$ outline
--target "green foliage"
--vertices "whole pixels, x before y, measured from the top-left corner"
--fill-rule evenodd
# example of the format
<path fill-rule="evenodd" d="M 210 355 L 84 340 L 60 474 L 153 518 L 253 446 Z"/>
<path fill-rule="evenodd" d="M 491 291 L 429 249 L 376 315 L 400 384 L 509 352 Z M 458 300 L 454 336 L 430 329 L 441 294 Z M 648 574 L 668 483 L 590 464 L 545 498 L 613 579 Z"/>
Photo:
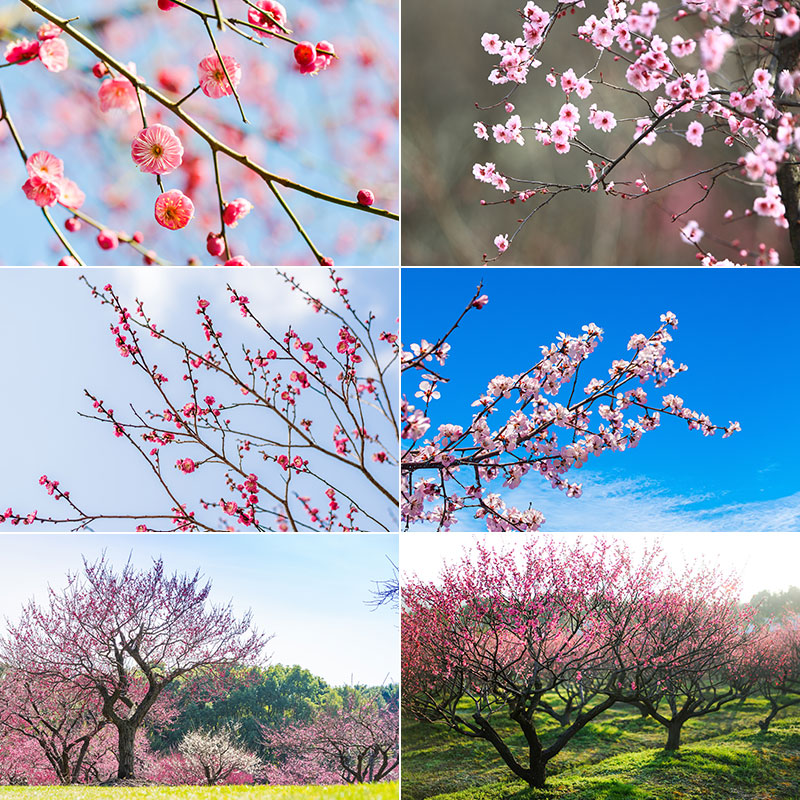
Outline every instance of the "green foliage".
<path fill-rule="evenodd" d="M 279 727 L 290 722 L 310 720 L 317 708 L 338 692 L 309 671 L 298 666 L 273 665 L 267 668 L 250 668 L 233 671 L 230 678 L 234 685 L 224 697 L 212 702 L 197 702 L 193 696 L 194 687 L 190 679 L 176 685 L 174 691 L 180 714 L 167 730 L 152 732 L 150 738 L 152 748 L 157 751 L 175 748 L 188 731 L 196 729 L 213 730 L 226 725 L 237 724 L 240 738 L 250 751 L 262 752 L 260 724 L 270 727 Z"/>
<path fill-rule="evenodd" d="M 787 611 L 791 613 L 800 613 L 800 587 L 792 586 L 783 592 L 773 593 L 766 590 L 760 591 L 751 598 L 750 605 L 758 606 L 756 621 L 761 622 L 774 618 L 782 618 Z"/>
<path fill-rule="evenodd" d="M 665 730 L 630 706 L 617 705 L 584 728 L 561 754 L 550 763 L 548 786 L 543 790 L 530 790 L 524 782 L 515 781 L 490 744 L 459 735 L 441 726 L 404 720 L 402 739 L 402 766 L 403 800 L 419 800 L 434 797 L 438 800 L 647 800 L 754 800 L 800 800 L 800 710 L 790 709 L 777 719 L 766 735 L 757 730 L 757 720 L 763 717 L 767 704 L 763 698 L 751 698 L 743 702 L 731 704 L 718 713 L 688 721 L 684 728 L 684 744 L 677 753 L 667 754 L 662 749 L 665 739 Z M 500 732 L 514 747 L 521 748 L 524 744 L 516 726 L 510 721 L 498 725 Z M 558 726 L 554 720 L 547 730 L 554 733 Z"/>
<path fill-rule="evenodd" d="M 250 667 L 231 668 L 224 679 L 227 688 L 219 699 L 208 701 L 196 699 L 204 696 L 204 679 L 186 678 L 167 688 L 179 710 L 178 718 L 162 729 L 149 729 L 148 736 L 152 749 L 157 752 L 174 750 L 190 730 L 215 730 L 228 726 L 236 727 L 238 740 L 250 751 L 269 761 L 271 755 L 265 751 L 262 739 L 262 727 L 279 728 L 291 723 L 311 721 L 322 708 L 341 708 L 347 698 L 355 694 L 373 697 L 377 693 L 380 703 L 397 702 L 399 688 L 396 684 L 379 687 L 359 686 L 332 687 L 309 671 L 298 666 L 274 665 L 266 668 Z"/>
<path fill-rule="evenodd" d="M 139 788 L 99 787 L 0 787 L 0 797 L 4 800 L 164 800 L 197 798 L 201 800 L 297 800 L 397 800 L 399 794 L 397 782 L 349 786 L 263 786 L 255 787 L 233 786 L 199 787 L 194 786 L 174 787 L 143 787 Z"/>

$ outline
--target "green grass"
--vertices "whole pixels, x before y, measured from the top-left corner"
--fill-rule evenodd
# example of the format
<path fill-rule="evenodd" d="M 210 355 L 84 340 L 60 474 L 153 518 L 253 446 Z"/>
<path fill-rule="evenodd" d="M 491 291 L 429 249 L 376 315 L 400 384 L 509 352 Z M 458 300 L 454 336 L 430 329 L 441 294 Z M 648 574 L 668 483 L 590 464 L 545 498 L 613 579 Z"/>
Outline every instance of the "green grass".
<path fill-rule="evenodd" d="M 721 712 L 687 722 L 684 727 L 681 750 L 671 755 L 663 752 L 666 730 L 631 707 L 615 706 L 577 734 L 548 766 L 547 790 L 533 791 L 516 779 L 489 744 L 453 733 L 442 726 L 411 722 L 403 725 L 402 800 L 444 799 L 464 800 L 658 800 L 800 800 L 800 709 L 790 709 L 777 718 L 766 735 L 757 730 L 757 721 L 766 715 L 766 701 L 754 699 L 725 707 Z M 499 725 L 502 734 L 519 756 L 523 755 L 523 739 L 512 722 Z M 559 727 L 548 721 L 541 728 L 546 741 Z"/>
<path fill-rule="evenodd" d="M 384 800 L 396 800 L 399 795 L 397 783 L 381 783 L 368 785 L 344 786 L 229 786 L 207 787 L 187 786 L 119 788 L 115 787 L 92 787 L 86 786 L 64 787 L 43 786 L 39 787 L 0 787 L 0 798 L 11 800 L 91 800 L 169 800 L 173 798 L 200 798 L 204 800 L 302 800 Z"/>

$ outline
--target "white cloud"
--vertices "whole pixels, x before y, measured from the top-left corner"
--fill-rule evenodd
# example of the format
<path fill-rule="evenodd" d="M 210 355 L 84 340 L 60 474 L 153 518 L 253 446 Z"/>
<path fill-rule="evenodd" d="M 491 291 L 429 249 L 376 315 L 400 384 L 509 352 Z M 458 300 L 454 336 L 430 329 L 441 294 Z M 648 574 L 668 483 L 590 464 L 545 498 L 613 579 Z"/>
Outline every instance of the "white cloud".
<path fill-rule="evenodd" d="M 532 507 L 544 513 L 546 521 L 542 530 L 546 532 L 611 532 L 634 531 L 640 532 L 699 531 L 800 531 L 800 492 L 775 499 L 742 503 L 726 501 L 724 497 L 706 493 L 688 496 L 671 493 L 654 481 L 641 477 L 605 479 L 590 475 L 582 476 L 583 493 L 581 498 L 568 498 L 562 493 L 554 490 L 536 475 L 525 480 L 518 490 L 507 494 L 507 502 L 519 508 Z M 459 512 L 459 531 L 483 531 L 486 527 L 465 512 Z"/>
<path fill-rule="evenodd" d="M 515 504 L 525 506 L 530 502 L 546 514 L 546 530 L 555 531 L 787 531 L 800 529 L 800 492 L 786 497 L 745 503 L 726 502 L 724 498 L 706 494 L 688 496 L 672 494 L 656 483 L 642 478 L 604 480 L 590 475 L 583 483 L 583 496 L 576 500 L 554 495 L 551 487 L 541 484 L 524 489 L 524 504 L 519 496 Z"/>

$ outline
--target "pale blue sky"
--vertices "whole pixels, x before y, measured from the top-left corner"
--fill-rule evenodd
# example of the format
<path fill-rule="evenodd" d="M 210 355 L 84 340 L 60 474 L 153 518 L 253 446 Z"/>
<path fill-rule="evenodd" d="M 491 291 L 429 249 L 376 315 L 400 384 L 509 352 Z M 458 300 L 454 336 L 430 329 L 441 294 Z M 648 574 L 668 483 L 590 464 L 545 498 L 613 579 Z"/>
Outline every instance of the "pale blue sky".
<path fill-rule="evenodd" d="M 82 568 L 82 555 L 92 562 L 103 554 L 119 570 L 130 555 L 136 568 L 147 569 L 154 558 L 163 557 L 166 572 L 193 573 L 197 569 L 212 582 L 211 603 L 225 604 L 230 600 L 238 616 L 251 608 L 256 627 L 274 637 L 267 647 L 271 663 L 298 664 L 336 685 L 350 682 L 376 684 L 399 679 L 397 610 L 384 606 L 374 610 L 368 605 L 375 582 L 392 577 L 392 562 L 397 563 L 397 535 L 250 535 L 246 534 L 166 535 L 11 534 L 0 537 L 3 552 L 0 562 L 0 621 L 18 619 L 22 604 L 34 596 L 38 602 L 46 601 L 48 585 L 57 590 L 64 586 L 66 573 Z"/>

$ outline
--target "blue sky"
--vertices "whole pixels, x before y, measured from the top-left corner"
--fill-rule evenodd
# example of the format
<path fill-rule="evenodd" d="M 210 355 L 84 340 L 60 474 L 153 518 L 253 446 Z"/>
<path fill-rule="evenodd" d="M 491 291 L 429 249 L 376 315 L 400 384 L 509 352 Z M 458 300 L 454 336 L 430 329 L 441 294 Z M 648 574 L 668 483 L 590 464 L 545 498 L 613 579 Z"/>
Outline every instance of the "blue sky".
<path fill-rule="evenodd" d="M 199 535 L 189 540 L 179 535 L 102 535 L 22 534 L 3 536 L 3 557 L 0 561 L 0 628 L 18 619 L 23 604 L 32 598 L 46 603 L 48 585 L 57 591 L 65 585 L 66 573 L 80 571 L 84 555 L 91 563 L 104 553 L 118 571 L 130 556 L 135 567 L 147 570 L 155 558 L 162 556 L 166 571 L 193 574 L 198 569 L 212 584 L 210 602 L 223 605 L 231 601 L 237 617 L 252 609 L 254 625 L 274 637 L 267 647 L 271 663 L 298 664 L 335 685 L 354 682 L 376 685 L 399 678 L 397 611 L 385 605 L 374 610 L 368 605 L 375 582 L 392 578 L 392 563 L 397 563 L 397 535 L 307 536 Z"/>
<path fill-rule="evenodd" d="M 670 382 L 664 390 L 684 397 L 687 406 L 708 414 L 717 425 L 738 419 L 743 431 L 729 438 L 704 437 L 676 419 L 663 419 L 660 429 L 645 435 L 637 449 L 595 457 L 569 477 L 584 484 L 581 499 L 569 499 L 532 474 L 509 497 L 521 509 L 531 503 L 548 517 L 544 530 L 797 530 L 800 523 L 800 496 L 796 456 L 800 435 L 794 423 L 800 381 L 793 356 L 800 277 L 795 269 L 448 269 L 404 269 L 402 282 L 403 338 L 405 347 L 423 337 L 432 342 L 449 328 L 482 279 L 490 301 L 483 310 L 471 313 L 451 338 L 452 351 L 444 371 L 452 380 L 441 387 L 442 399 L 431 405 L 433 426 L 446 422 L 468 424 L 474 411 L 470 406 L 496 374 L 517 375 L 538 361 L 540 345 L 550 344 L 560 331 L 577 335 L 583 325 L 593 321 L 605 330 L 605 339 L 585 365 L 581 380 L 605 376 L 613 358 L 624 358 L 631 333 L 649 333 L 659 325 L 659 315 L 670 309 L 680 320 L 668 353 L 690 368 Z M 411 398 L 421 375 L 405 373 L 403 389 Z"/>
<path fill-rule="evenodd" d="M 221 135 L 229 143 L 242 133 L 240 146 L 270 171 L 328 193 L 354 200 L 359 188 L 370 188 L 376 193 L 376 206 L 398 210 L 398 124 L 392 110 L 398 98 L 398 4 L 367 0 L 295 0 L 286 6 L 297 39 L 331 40 L 341 56 L 335 66 L 315 76 L 300 75 L 293 68 L 292 46 L 280 42 L 263 49 L 230 32 L 215 33 L 221 52 L 235 56 L 244 67 L 240 92 L 250 125 L 243 126 L 233 97 L 212 100 L 199 93 L 187 101 L 183 109 L 206 124 L 215 117 L 239 132 Z M 130 159 L 130 141 L 142 126 L 138 115 L 100 111 L 97 96 L 99 82 L 90 71 L 97 58 L 70 39 L 70 68 L 56 75 L 37 63 L 0 69 L 0 88 L 29 154 L 46 148 L 64 160 L 66 173 L 88 194 L 83 212 L 129 234 L 139 228 L 145 235 L 145 242 L 170 263 L 183 264 L 193 254 L 209 265 L 216 262 L 205 250 L 206 234 L 219 227 L 212 167 L 206 143 L 189 132 L 182 134 L 187 164 L 194 155 L 205 160 L 205 181 L 191 193 L 197 209 L 196 217 L 184 231 L 164 231 L 153 220 L 153 203 L 158 192 L 151 176 L 141 174 Z M 136 62 L 138 73 L 154 85 L 159 68 L 185 66 L 194 81 L 198 62 L 212 50 L 201 21 L 178 8 L 159 13 L 155 3 L 121 0 L 112 4 L 115 13 L 102 32 L 92 31 L 121 62 Z M 284 195 L 321 252 L 343 265 L 394 265 L 398 264 L 399 223 L 332 204 L 286 189 Z M 226 199 L 247 196 L 257 208 L 230 233 L 231 247 L 254 264 L 317 264 L 313 256 L 260 178 L 248 183 L 240 166 L 223 157 L 220 162 Z M 4 124 L 0 125 L 0 264 L 56 264 L 64 252 L 40 212 L 19 189 L 28 175 Z M 71 238 L 86 264 L 124 265 L 141 263 L 141 256 L 126 246 L 103 252 L 94 241 L 93 228 L 85 227 Z M 104 0 L 52 0 L 47 7 L 66 17 L 108 17 Z M 13 34 L 30 37 L 41 20 L 30 12 L 15 23 Z M 223 12 L 242 19 L 248 9 L 240 0 L 221 0 Z M 167 188 L 185 188 L 188 173 L 185 166 L 164 178 Z M 147 21 L 128 13 L 132 8 L 151 6 Z M 152 99 L 146 106 L 150 125 L 156 119 L 157 105 Z M 178 129 L 178 120 L 167 112 L 159 121 Z M 360 57 L 366 49 L 374 54 L 372 66 L 364 66 Z M 61 224 L 68 215 L 59 207 L 52 211 Z M 279 123 L 287 125 L 282 136 L 272 128 Z"/>
<path fill-rule="evenodd" d="M 151 386 L 119 354 L 109 331 L 110 310 L 93 300 L 75 269 L 4 269 L 0 271 L 0 367 L 5 375 L 4 390 L 0 395 L 0 415 L 6 422 L 3 440 L 5 454 L 0 471 L 0 505 L 19 511 L 64 512 L 63 502 L 54 503 L 37 483 L 42 473 L 59 481 L 86 510 L 145 512 L 168 509 L 146 464 L 128 443 L 116 438 L 109 426 L 77 416 L 93 410 L 83 394 L 84 387 L 105 400 L 107 406 L 122 414 L 130 402 L 141 412 L 162 403 Z M 228 281 L 249 298 L 253 309 L 270 329 L 282 336 L 290 323 L 305 338 L 320 336 L 338 341 L 338 321 L 313 312 L 295 292 L 290 292 L 272 269 L 89 269 L 88 278 L 100 287 L 110 281 L 131 308 L 137 295 L 160 325 L 205 352 L 205 343 L 195 311 L 197 295 L 207 298 L 230 350 L 237 351 L 243 342 L 257 346 L 263 343 L 226 295 L 225 286 Z M 396 330 L 398 277 L 396 268 L 340 270 L 355 306 L 364 317 L 370 308 L 385 329 Z M 183 477 L 171 468 L 177 458 L 193 455 L 174 452 L 163 462 L 179 491 L 188 498 L 203 496 L 220 499 L 221 480 L 208 481 L 202 471 Z M 336 474 L 342 486 L 363 503 L 364 507 L 393 526 L 397 510 L 362 481 L 340 471 Z M 328 301 L 332 298 L 327 271 L 318 267 L 290 270 L 302 284 Z M 177 361 L 173 353 L 161 355 L 157 341 L 145 336 L 142 347 L 149 347 L 153 360 L 169 375 Z M 395 486 L 396 467 L 377 464 L 375 471 L 387 485 Z M 311 415 L 318 414 L 319 426 L 327 417 L 312 396 Z M 183 390 L 179 372 L 166 386 L 173 392 Z M 93 529 L 117 531 L 120 523 L 97 523 Z M 379 429 L 387 441 L 392 441 L 387 424 Z"/>

